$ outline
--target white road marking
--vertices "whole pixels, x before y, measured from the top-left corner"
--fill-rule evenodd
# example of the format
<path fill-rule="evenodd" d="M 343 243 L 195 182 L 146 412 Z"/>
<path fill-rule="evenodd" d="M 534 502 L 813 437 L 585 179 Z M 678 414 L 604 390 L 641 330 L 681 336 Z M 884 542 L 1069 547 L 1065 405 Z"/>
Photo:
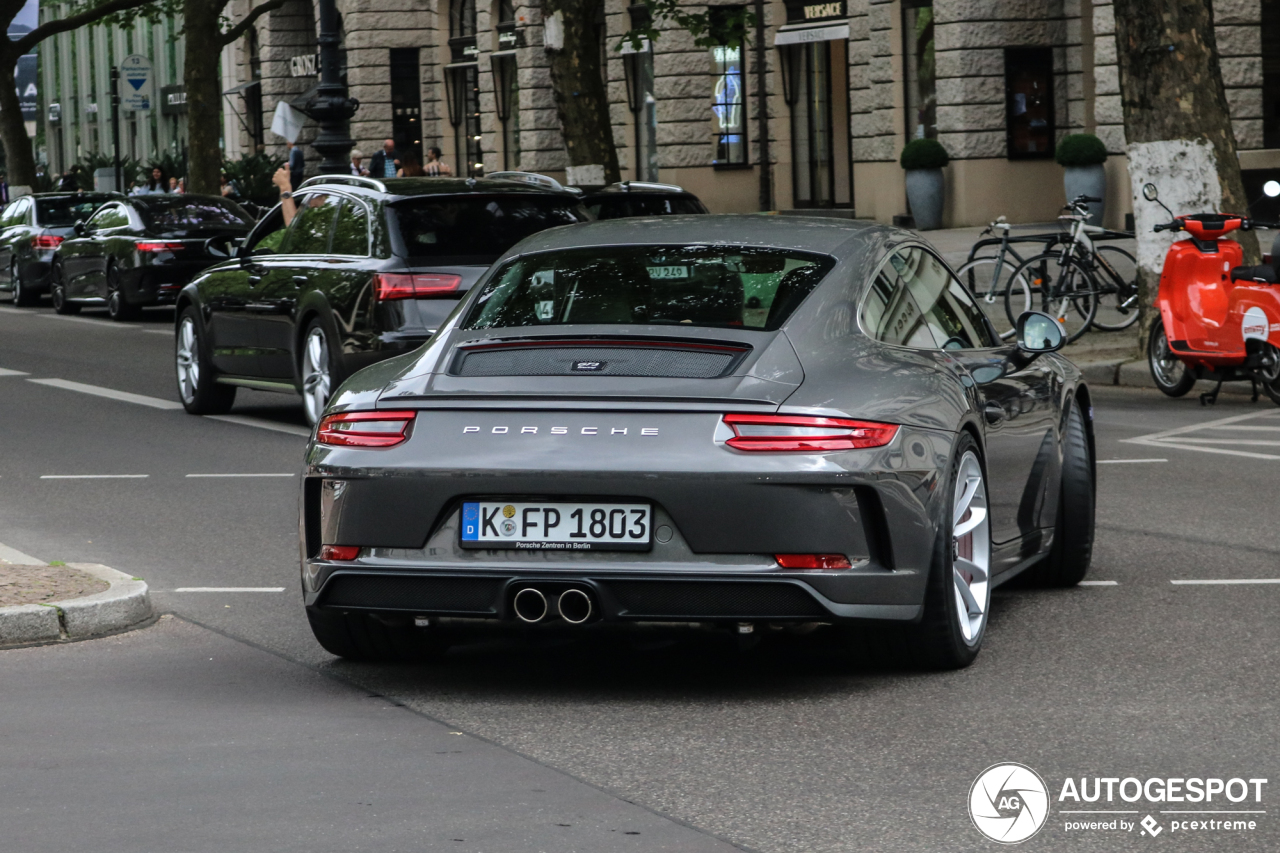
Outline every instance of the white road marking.
<path fill-rule="evenodd" d="M 1080 586 L 1117 586 L 1118 582 L 1114 580 L 1084 580 L 1077 583 Z"/>
<path fill-rule="evenodd" d="M 310 429 L 293 425 L 279 423 L 263 419 L 241 415 L 205 415 L 205 419 L 219 421 L 270 430 L 309 438 L 311 434 Z"/>
<path fill-rule="evenodd" d="M 39 559 L 2 544 L 0 544 L 0 562 L 4 562 L 21 565 L 45 565 L 45 561 Z"/>
<path fill-rule="evenodd" d="M 298 476 L 295 474 L 188 474 L 187 479 L 204 478 L 215 478 L 215 476 Z"/>
<path fill-rule="evenodd" d="M 39 314 L 36 315 L 44 318 L 92 325 L 99 328 L 116 330 L 132 328 L 128 325 L 103 319 L 96 319 L 55 314 Z"/>
<path fill-rule="evenodd" d="M 1133 458 L 1131 459 L 1121 459 L 1097 460 L 1097 464 L 1126 464 L 1149 463 L 1161 463 L 1168 462 L 1168 458 Z"/>
<path fill-rule="evenodd" d="M 66 380 L 58 379 L 28 379 L 27 381 L 46 386 L 68 390 L 166 410 L 177 410 L 183 408 L 181 404 L 173 401 Z"/>
<path fill-rule="evenodd" d="M 141 479 L 150 477 L 146 474 L 91 474 L 87 475 L 41 475 L 39 479 L 46 480 L 87 479 Z"/>
<path fill-rule="evenodd" d="M 1194 437 L 1189 434 L 1198 432 L 1209 433 L 1225 430 L 1256 430 L 1265 431 L 1280 430 L 1277 426 L 1241 425 L 1241 422 L 1262 418 L 1274 419 L 1278 415 L 1272 410 L 1239 415 L 1158 432 L 1120 441 L 1154 447 L 1167 448 L 1259 459 L 1280 460 L 1280 455 L 1254 452 L 1210 445 L 1247 446 L 1280 446 L 1278 442 L 1256 441 L 1245 441 L 1237 439 Z"/>
<path fill-rule="evenodd" d="M 142 329 L 143 333 L 148 333 L 164 335 L 171 338 L 174 337 L 174 331 L 166 329 Z"/>
<path fill-rule="evenodd" d="M 247 592 L 266 593 L 285 592 L 285 587 L 185 587 L 173 589 L 173 592 L 199 592 L 230 593 Z"/>
<path fill-rule="evenodd" d="M 0 368 L 0 377 L 13 376 L 26 376 L 30 373 L 10 369 Z"/>
<path fill-rule="evenodd" d="M 11 307 L 0 307 L 0 313 L 29 315 L 33 312 Z"/>
<path fill-rule="evenodd" d="M 1170 583 L 1174 585 L 1247 585 L 1270 584 L 1280 584 L 1280 578 L 1259 578 L 1257 579 L 1191 579 L 1171 580 Z"/>

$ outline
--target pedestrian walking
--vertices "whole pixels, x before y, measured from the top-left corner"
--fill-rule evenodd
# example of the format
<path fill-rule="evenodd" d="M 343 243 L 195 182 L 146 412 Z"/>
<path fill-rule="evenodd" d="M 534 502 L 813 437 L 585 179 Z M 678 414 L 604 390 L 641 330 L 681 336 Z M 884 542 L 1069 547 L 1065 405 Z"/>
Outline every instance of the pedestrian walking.
<path fill-rule="evenodd" d="M 404 177 L 417 177 L 425 175 L 424 169 L 417 159 L 411 152 L 403 156 L 402 162 L 403 166 L 397 171 L 397 176 Z"/>
<path fill-rule="evenodd" d="M 435 146 L 428 148 L 427 157 L 427 162 L 423 167 L 423 174 L 430 176 L 449 176 L 453 174 L 451 167 L 442 160 L 442 152 L 440 148 Z"/>
<path fill-rule="evenodd" d="M 370 171 L 361 164 L 364 158 L 363 153 L 358 149 L 353 149 L 350 156 L 350 173 L 354 176 L 368 176 Z"/>
<path fill-rule="evenodd" d="M 397 177 L 397 172 L 401 165 L 394 141 L 390 139 L 386 139 L 381 150 L 370 159 L 369 176 L 380 179 Z"/>

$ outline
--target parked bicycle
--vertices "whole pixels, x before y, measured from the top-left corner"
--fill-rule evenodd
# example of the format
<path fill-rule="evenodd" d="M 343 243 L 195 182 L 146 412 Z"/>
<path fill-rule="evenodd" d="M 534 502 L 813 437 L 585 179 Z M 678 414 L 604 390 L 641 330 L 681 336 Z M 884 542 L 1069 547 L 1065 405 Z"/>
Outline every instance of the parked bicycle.
<path fill-rule="evenodd" d="M 1004 307 L 1009 286 L 1014 274 L 1026 259 L 1017 250 L 1014 244 L 1034 242 L 1040 244 L 1040 253 L 1047 251 L 1062 238 L 1058 233 L 1011 237 L 1012 227 L 1002 215 L 995 221 L 990 223 L 971 249 L 966 262 L 956 273 L 986 314 L 1002 339 L 1010 339 L 1016 334 L 1016 319 L 1010 319 Z M 995 247 L 995 255 L 978 254 Z"/>
<path fill-rule="evenodd" d="M 1123 238 L 1131 235 L 1088 224 L 1088 203 L 1100 200 L 1092 197 L 1079 196 L 1063 209 L 1071 211 L 1058 218 L 1069 228 L 1059 248 L 1028 258 L 1009 274 L 1005 295 L 1006 318 L 1011 323 L 1026 310 L 1041 310 L 1057 318 L 1065 326 L 1068 342 L 1076 340 L 1094 326 L 1107 331 L 1123 330 L 1138 319 L 1137 263 L 1132 254 L 1116 245 L 1095 246 L 1094 238 Z"/>

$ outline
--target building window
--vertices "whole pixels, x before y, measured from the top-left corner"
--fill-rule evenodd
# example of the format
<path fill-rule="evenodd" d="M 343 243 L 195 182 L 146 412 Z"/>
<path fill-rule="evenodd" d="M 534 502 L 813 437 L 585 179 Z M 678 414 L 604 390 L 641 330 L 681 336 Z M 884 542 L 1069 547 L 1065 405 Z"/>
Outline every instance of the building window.
<path fill-rule="evenodd" d="M 905 106 L 907 139 L 936 138 L 936 72 L 932 0 L 903 0 Z"/>
<path fill-rule="evenodd" d="M 396 150 L 401 155 L 402 163 L 406 162 L 405 155 L 412 155 L 419 164 L 423 162 L 421 130 L 421 110 L 419 48 L 390 48 L 390 78 L 392 117 L 392 135 Z"/>
<path fill-rule="evenodd" d="M 483 174 L 479 101 L 478 47 L 476 40 L 476 11 L 475 0 L 453 0 L 450 7 L 450 45 L 452 62 L 445 68 L 450 122 L 455 130 L 456 175 L 478 177 Z"/>
<path fill-rule="evenodd" d="M 497 43 L 498 49 L 491 57 L 497 116 L 501 126 L 503 170 L 520 169 L 520 121 L 518 71 L 516 61 L 516 49 L 521 42 L 516 27 L 515 12 L 512 0 L 499 0 L 498 6 Z"/>
<path fill-rule="evenodd" d="M 1055 135 L 1053 91 L 1053 59 L 1052 48 L 1007 48 L 1005 53 L 1006 110 L 1008 159 L 1040 159 L 1053 157 Z"/>

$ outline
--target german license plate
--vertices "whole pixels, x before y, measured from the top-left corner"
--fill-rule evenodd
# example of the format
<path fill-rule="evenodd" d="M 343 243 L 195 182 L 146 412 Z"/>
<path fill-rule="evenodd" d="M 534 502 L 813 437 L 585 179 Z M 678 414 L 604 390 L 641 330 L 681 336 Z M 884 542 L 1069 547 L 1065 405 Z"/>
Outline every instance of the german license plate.
<path fill-rule="evenodd" d="M 579 503 L 553 502 L 464 501 L 462 510 L 461 545 L 465 548 L 544 550 L 649 550 L 651 546 L 651 506 L 646 504 L 586 502 Z"/>

